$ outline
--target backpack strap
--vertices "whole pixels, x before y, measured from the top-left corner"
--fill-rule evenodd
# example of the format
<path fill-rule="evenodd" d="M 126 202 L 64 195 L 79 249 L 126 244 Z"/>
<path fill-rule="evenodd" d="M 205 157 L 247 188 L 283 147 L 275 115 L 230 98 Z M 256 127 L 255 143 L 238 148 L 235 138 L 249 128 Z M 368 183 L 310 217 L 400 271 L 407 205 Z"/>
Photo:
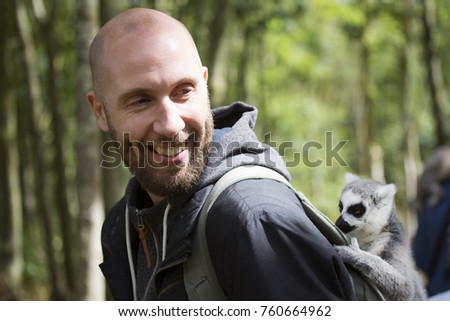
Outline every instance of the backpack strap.
<path fill-rule="evenodd" d="M 223 301 L 228 300 L 219 283 L 213 266 L 211 260 L 207 244 L 206 233 L 206 224 L 208 213 L 211 208 L 218 197 L 226 188 L 240 181 L 248 179 L 271 179 L 285 184 L 295 191 L 291 184 L 279 173 L 269 168 L 260 166 L 250 165 L 244 165 L 232 169 L 219 179 L 214 185 L 206 199 L 200 212 L 197 224 L 192 239 L 192 248 L 191 255 L 185 263 L 183 269 L 185 288 L 190 300 L 202 300 Z M 314 207 L 308 199 L 301 192 L 295 192 L 301 203 L 306 214 L 313 223 L 328 240 L 332 245 L 349 245 L 349 241 L 345 234 L 326 216 Z M 365 287 L 365 291 L 370 292 L 375 291 L 374 300 L 379 299 L 380 292 L 371 285 L 364 284 L 368 281 L 360 279 L 360 281 Z"/>
<path fill-rule="evenodd" d="M 212 300 L 223 301 L 228 299 L 222 290 L 216 276 L 211 260 L 207 244 L 206 233 L 206 224 L 208 213 L 210 209 L 220 194 L 227 188 L 237 182 L 248 179 L 257 178 L 270 178 L 279 181 L 284 181 L 289 184 L 285 178 L 273 170 L 264 167 L 251 165 L 247 165 L 234 168 L 229 171 L 216 182 L 206 199 L 201 210 L 192 240 L 192 246 L 191 255 L 184 264 L 184 282 L 187 293 L 190 300 Z"/>

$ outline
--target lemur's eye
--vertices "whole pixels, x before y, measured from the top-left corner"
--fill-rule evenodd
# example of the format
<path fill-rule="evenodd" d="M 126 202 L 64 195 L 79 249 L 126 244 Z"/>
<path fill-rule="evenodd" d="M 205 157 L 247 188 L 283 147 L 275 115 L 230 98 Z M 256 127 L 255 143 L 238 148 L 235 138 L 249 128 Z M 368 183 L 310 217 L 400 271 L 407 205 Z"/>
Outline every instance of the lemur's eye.
<path fill-rule="evenodd" d="M 359 218 L 365 214 L 366 210 L 365 206 L 361 203 L 357 204 L 355 204 L 349 207 L 347 211 L 348 213 L 357 218 Z"/>
<path fill-rule="evenodd" d="M 338 206 L 339 212 L 342 212 L 343 208 L 343 205 L 341 201 L 340 200 Z"/>

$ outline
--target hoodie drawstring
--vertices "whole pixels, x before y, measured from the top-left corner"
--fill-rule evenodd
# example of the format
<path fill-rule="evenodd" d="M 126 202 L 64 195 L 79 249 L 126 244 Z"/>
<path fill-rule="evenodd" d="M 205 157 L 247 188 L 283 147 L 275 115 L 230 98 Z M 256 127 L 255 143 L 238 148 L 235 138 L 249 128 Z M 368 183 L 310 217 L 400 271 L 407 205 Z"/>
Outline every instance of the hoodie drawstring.
<path fill-rule="evenodd" d="M 129 221 L 129 214 L 128 203 L 126 206 L 125 215 L 126 243 L 128 260 L 129 264 L 131 277 L 133 294 L 133 300 L 137 302 L 137 297 L 136 278 L 132 253 L 130 236 Z"/>
<path fill-rule="evenodd" d="M 171 206 L 169 202 L 166 207 L 164 212 L 163 223 L 163 233 L 162 252 L 162 260 L 163 262 L 166 256 L 167 246 L 167 225 L 168 215 L 171 208 Z"/>

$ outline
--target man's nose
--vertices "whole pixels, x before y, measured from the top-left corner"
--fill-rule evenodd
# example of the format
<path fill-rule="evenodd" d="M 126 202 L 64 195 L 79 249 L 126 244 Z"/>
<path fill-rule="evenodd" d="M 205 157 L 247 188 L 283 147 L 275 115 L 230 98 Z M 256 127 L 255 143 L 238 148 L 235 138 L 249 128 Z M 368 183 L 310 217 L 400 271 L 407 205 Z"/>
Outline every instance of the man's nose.
<path fill-rule="evenodd" d="M 159 114 L 156 120 L 153 125 L 153 129 L 155 133 L 171 138 L 175 136 L 178 132 L 184 129 L 185 124 L 182 118 L 181 119 L 180 111 L 176 103 L 175 103 L 168 98 L 162 101 L 159 108 Z"/>

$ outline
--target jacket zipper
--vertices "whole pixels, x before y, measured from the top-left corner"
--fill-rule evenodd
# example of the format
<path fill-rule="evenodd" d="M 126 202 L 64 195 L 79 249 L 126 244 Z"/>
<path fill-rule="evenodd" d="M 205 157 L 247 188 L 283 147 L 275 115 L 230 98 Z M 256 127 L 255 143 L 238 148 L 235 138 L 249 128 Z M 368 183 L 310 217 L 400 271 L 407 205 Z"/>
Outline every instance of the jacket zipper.
<path fill-rule="evenodd" d="M 141 242 L 144 253 L 146 260 L 146 265 L 148 269 L 151 267 L 151 259 L 146 238 L 147 230 L 143 222 L 143 217 L 140 210 L 137 211 L 138 229 L 138 235 Z"/>

